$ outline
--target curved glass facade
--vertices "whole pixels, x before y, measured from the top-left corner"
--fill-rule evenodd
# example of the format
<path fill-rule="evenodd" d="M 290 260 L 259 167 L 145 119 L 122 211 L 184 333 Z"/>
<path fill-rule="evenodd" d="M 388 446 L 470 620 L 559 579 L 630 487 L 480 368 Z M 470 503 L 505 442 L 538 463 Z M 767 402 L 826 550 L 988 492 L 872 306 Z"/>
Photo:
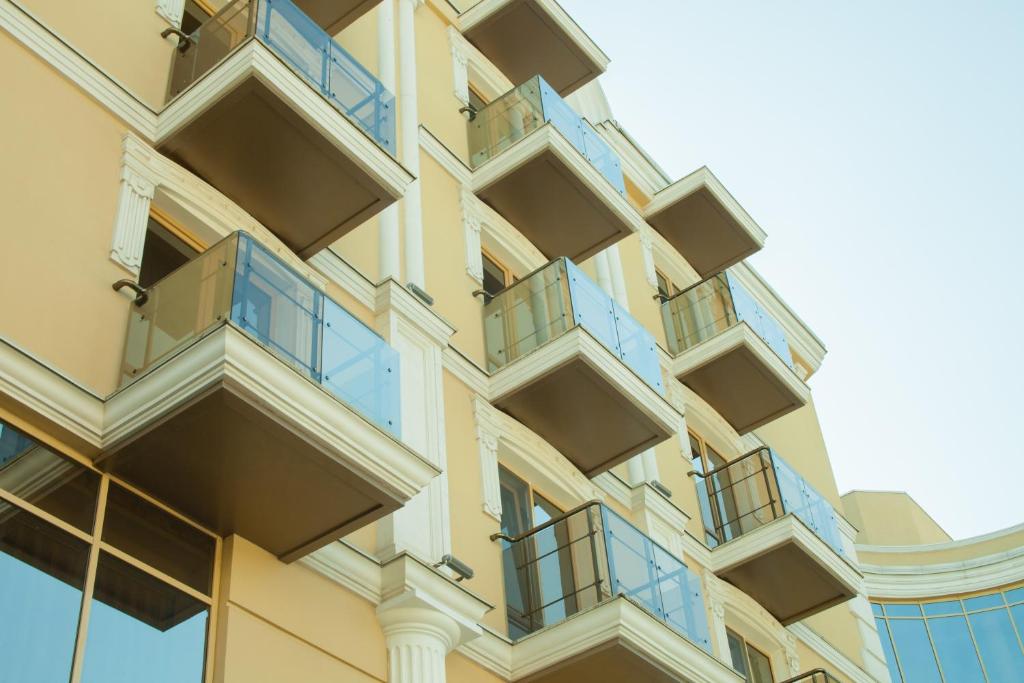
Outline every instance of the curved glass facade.
<path fill-rule="evenodd" d="M 1014 588 L 968 597 L 916 603 L 872 603 L 874 615 L 892 679 L 896 683 L 996 683 L 1017 680 L 1024 674 L 1024 585 Z"/>

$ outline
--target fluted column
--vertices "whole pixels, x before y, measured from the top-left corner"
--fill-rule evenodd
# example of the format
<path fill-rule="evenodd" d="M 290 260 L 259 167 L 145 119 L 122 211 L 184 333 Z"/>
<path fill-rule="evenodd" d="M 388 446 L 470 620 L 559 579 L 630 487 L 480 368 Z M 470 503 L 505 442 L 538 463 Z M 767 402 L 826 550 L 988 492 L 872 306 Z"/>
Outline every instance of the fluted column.
<path fill-rule="evenodd" d="M 401 124 L 401 160 L 406 169 L 416 178 L 407 188 L 404 199 L 404 237 L 405 275 L 408 282 L 425 289 L 424 239 L 423 234 L 421 182 L 419 178 L 420 162 L 415 27 L 415 11 L 425 0 L 398 0 L 399 46 L 400 71 L 399 112 Z"/>
<path fill-rule="evenodd" d="M 446 679 L 445 657 L 458 643 L 457 626 L 449 619 L 429 610 L 401 610 L 389 617 L 398 620 L 383 627 L 388 653 L 388 683 L 444 683 Z"/>
<path fill-rule="evenodd" d="M 133 272 L 137 274 L 140 268 L 151 203 L 155 192 L 155 184 L 126 164 L 122 170 L 113 241 L 110 255 L 111 259 Z"/>
<path fill-rule="evenodd" d="M 378 13 L 378 46 L 379 78 L 383 86 L 393 93 L 396 89 L 395 7 L 394 0 L 385 0 L 380 6 Z M 379 222 L 379 279 L 391 278 L 400 281 L 400 245 L 399 211 L 397 203 L 391 205 L 382 211 Z"/>

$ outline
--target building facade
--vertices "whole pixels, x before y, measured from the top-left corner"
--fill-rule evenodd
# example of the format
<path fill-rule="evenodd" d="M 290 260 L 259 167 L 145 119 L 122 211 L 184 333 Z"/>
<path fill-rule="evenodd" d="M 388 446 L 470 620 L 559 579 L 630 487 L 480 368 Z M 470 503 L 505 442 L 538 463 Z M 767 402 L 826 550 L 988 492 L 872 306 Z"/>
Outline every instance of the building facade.
<path fill-rule="evenodd" d="M 7 96 L 0 110 L 0 192 L 6 209 L 0 282 L 0 681 L 23 683 L 366 681 L 481 683 L 509 681 L 861 682 L 918 679 L 908 666 L 895 606 L 987 591 L 1002 599 L 1007 620 L 1018 610 L 1009 574 L 954 589 L 938 568 L 934 590 L 901 589 L 906 566 L 954 563 L 962 547 L 888 550 L 856 536 L 866 507 L 839 498 L 808 383 L 825 358 L 824 344 L 745 259 L 764 245 L 765 233 L 708 168 L 671 179 L 616 121 L 596 80 L 610 60 L 554 0 L 96 0 L 0 0 L 0 60 Z M 991 555 L 1020 542 L 1011 534 L 977 541 Z M 969 596 L 960 618 L 975 620 Z"/>

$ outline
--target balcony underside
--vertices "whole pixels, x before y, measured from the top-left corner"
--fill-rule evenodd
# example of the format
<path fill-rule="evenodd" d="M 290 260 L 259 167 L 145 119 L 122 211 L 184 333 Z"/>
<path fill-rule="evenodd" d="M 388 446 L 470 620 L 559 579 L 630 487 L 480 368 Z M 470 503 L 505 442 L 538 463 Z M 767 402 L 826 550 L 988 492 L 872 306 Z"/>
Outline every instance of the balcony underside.
<path fill-rule="evenodd" d="M 221 535 L 239 534 L 287 561 L 294 560 L 399 508 L 437 473 L 434 468 L 231 326 L 225 325 L 115 394 L 108 402 L 109 443 L 96 464 L 169 504 Z"/>
<path fill-rule="evenodd" d="M 764 244 L 765 234 L 707 169 L 701 169 L 658 193 L 645 210 L 645 218 L 690 264 L 703 279 L 722 271 L 758 251 Z"/>
<path fill-rule="evenodd" d="M 483 0 L 461 16 L 460 23 L 463 35 L 471 42 L 514 83 L 521 83 L 539 73 L 563 97 L 605 72 L 609 59 L 554 0 Z"/>
<path fill-rule="evenodd" d="M 293 0 L 295 4 L 311 19 L 333 36 L 346 28 L 379 4 L 381 0 Z"/>
<path fill-rule="evenodd" d="M 642 228 L 642 221 L 639 215 L 611 185 L 552 125 L 547 124 L 476 169 L 473 182 L 476 195 L 497 211 L 548 258 L 566 256 L 578 263 Z"/>
<path fill-rule="evenodd" d="M 625 598 L 616 598 L 520 640 L 513 646 L 514 680 L 535 683 L 621 683 L 625 681 L 641 681 L 653 683 L 741 683 L 742 678 L 731 669 L 651 615 Z"/>
<path fill-rule="evenodd" d="M 292 251 L 307 259 L 394 202 L 403 194 L 412 177 L 379 146 L 257 41 L 251 41 L 176 98 L 161 114 L 158 149 L 214 186 L 277 235 Z"/>
<path fill-rule="evenodd" d="M 780 358 L 743 322 L 677 355 L 673 365 L 673 374 L 695 392 L 722 416 L 741 435 L 808 404 L 811 391 Z"/>
<path fill-rule="evenodd" d="M 712 551 L 712 562 L 715 574 L 748 594 L 785 626 L 855 597 L 861 575 L 794 516 L 787 515 L 725 544 Z"/>
<path fill-rule="evenodd" d="M 588 477 L 592 477 L 669 438 L 678 426 L 679 416 L 666 401 L 586 332 L 576 328 L 500 370 L 492 377 L 493 404 L 510 415 L 547 441 Z"/>

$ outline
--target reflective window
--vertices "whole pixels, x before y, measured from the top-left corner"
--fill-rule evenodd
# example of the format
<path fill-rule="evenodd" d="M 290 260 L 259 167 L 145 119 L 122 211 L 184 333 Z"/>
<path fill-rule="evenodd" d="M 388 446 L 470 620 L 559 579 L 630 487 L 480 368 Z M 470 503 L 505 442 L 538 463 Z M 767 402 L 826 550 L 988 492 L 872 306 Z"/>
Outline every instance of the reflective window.
<path fill-rule="evenodd" d="M 741 637 L 730 630 L 726 631 L 732 667 L 743 676 L 744 680 L 750 683 L 773 683 L 772 672 L 769 657 L 752 646 Z"/>
<path fill-rule="evenodd" d="M 1000 683 L 1004 681 L 1019 680 L 1024 669 L 1024 650 L 1020 630 L 1024 623 L 1024 587 L 1015 587 L 1005 591 L 992 591 L 982 595 L 920 603 L 891 603 L 873 605 L 877 626 L 893 681 L 912 683 L 937 681 L 943 683 Z"/>
<path fill-rule="evenodd" d="M 0 682 L 66 683 L 75 664 L 76 643 L 85 642 L 81 681 L 88 683 L 199 683 L 203 678 L 217 538 L 189 524 L 100 474 L 53 452 L 0 421 Z"/>

